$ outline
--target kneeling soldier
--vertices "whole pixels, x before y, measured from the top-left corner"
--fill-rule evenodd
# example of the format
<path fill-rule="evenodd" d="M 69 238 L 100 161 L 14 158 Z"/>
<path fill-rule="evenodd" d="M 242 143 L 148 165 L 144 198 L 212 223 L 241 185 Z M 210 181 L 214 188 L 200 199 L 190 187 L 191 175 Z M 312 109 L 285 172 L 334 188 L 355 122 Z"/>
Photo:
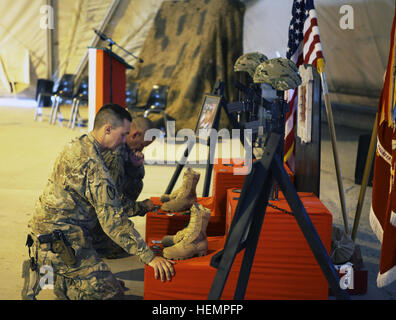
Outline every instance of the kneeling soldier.
<path fill-rule="evenodd" d="M 109 104 L 102 107 L 96 115 L 93 131 L 77 138 L 67 145 L 56 160 L 53 171 L 44 190 L 37 203 L 33 217 L 29 224 L 30 232 L 27 243 L 30 259 L 24 262 L 25 285 L 22 294 L 23 299 L 35 299 L 41 288 L 39 281 L 39 271 L 42 266 L 51 266 L 54 276 L 54 292 L 58 299 L 115 299 L 123 297 L 123 288 L 96 251 L 93 242 L 98 223 L 111 240 L 124 249 L 127 253 L 137 255 L 142 262 L 154 268 L 156 279 L 159 275 L 163 282 L 166 278 L 170 280 L 174 273 L 172 261 L 154 255 L 127 217 L 134 215 L 135 205 L 121 200 L 119 193 L 110 173 L 103 160 L 102 153 L 107 149 L 114 150 L 125 142 L 132 121 L 130 114 L 120 105 Z"/>

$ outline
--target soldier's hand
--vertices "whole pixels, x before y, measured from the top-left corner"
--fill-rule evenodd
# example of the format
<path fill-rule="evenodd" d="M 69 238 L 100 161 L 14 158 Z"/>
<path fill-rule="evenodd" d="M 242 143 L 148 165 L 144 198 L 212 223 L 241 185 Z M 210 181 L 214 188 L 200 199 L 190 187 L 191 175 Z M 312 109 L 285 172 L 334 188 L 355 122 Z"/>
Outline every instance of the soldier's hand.
<path fill-rule="evenodd" d="M 144 155 L 141 151 L 131 150 L 129 153 L 129 158 L 132 163 L 133 164 L 137 167 L 143 165 L 144 161 Z"/>
<path fill-rule="evenodd" d="M 155 279 L 156 279 L 160 276 L 162 282 L 163 282 L 167 279 L 169 281 L 171 281 L 171 279 L 174 275 L 174 270 L 173 265 L 175 262 L 171 260 L 168 260 L 162 257 L 156 256 L 148 265 L 152 267 L 154 270 L 155 275 Z"/>
<path fill-rule="evenodd" d="M 135 151 L 134 156 L 138 159 L 144 159 L 144 154 L 140 151 Z"/>

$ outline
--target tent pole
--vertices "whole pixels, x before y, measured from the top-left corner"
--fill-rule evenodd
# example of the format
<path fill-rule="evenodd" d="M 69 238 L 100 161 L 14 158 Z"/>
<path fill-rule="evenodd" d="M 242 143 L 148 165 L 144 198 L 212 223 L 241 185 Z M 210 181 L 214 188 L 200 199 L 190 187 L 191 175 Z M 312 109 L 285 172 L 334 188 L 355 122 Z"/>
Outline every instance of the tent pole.
<path fill-rule="evenodd" d="M 51 80 L 53 75 L 54 52 L 53 47 L 54 43 L 53 36 L 53 25 L 54 21 L 51 21 L 50 25 L 46 28 L 46 43 L 47 63 L 47 79 Z M 53 0 L 46 0 L 46 5 L 53 10 Z M 55 18 L 53 17 L 54 11 L 50 13 L 48 19 L 49 19 L 51 20 Z"/>

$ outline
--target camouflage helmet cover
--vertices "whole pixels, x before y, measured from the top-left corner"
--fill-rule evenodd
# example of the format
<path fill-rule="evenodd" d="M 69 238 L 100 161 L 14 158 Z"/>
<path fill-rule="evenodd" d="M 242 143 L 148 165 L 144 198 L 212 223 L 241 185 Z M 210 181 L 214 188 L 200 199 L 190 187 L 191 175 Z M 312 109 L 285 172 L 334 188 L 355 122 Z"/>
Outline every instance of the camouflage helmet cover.
<path fill-rule="evenodd" d="M 293 89 L 300 85 L 302 81 L 298 73 L 298 70 L 296 66 L 291 60 L 284 58 L 275 58 L 273 59 L 267 60 L 262 63 L 256 68 L 255 73 L 253 79 L 255 83 L 266 83 L 270 85 L 277 90 L 286 90 Z"/>
<path fill-rule="evenodd" d="M 240 71 L 244 71 L 248 72 L 251 77 L 253 78 L 257 66 L 268 59 L 265 55 L 258 52 L 250 52 L 252 53 L 247 53 L 243 55 L 238 58 L 234 65 L 234 71 L 236 72 Z"/>

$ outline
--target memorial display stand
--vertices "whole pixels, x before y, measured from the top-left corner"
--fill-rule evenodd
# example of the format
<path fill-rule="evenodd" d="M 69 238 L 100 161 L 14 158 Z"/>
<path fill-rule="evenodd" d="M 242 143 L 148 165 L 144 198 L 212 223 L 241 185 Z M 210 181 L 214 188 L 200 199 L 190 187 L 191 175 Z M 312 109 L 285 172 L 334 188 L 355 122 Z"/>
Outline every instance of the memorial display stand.
<path fill-rule="evenodd" d="M 237 129 L 240 128 L 239 125 L 228 111 L 226 106 L 227 104 L 224 97 L 224 82 L 221 81 L 217 81 L 212 91 L 211 95 L 220 97 L 219 105 L 211 128 L 215 130 L 219 130 L 219 124 L 221 111 L 222 107 L 225 111 L 233 127 Z M 208 147 L 209 147 L 207 160 L 206 166 L 205 177 L 202 197 L 208 197 L 211 180 L 211 177 L 213 169 L 214 158 L 217 139 L 215 141 L 211 135 L 209 135 L 206 141 Z M 188 158 L 192 145 L 188 145 L 183 154 L 183 156 L 177 164 L 175 171 L 165 191 L 165 194 L 169 194 L 171 193 L 178 178 Z M 199 118 L 195 129 L 196 137 L 194 144 L 198 141 L 199 142 L 198 130 Z M 246 143 L 244 136 L 241 133 L 240 138 L 242 144 Z"/>
<path fill-rule="evenodd" d="M 244 251 L 238 278 L 234 295 L 234 299 L 239 300 L 244 299 L 263 223 L 266 210 L 270 200 L 278 200 L 278 190 L 280 189 L 295 218 L 298 225 L 328 283 L 331 290 L 338 299 L 349 299 L 349 294 L 340 288 L 340 278 L 300 198 L 284 166 L 283 160 L 285 125 L 285 118 L 287 105 L 283 97 L 283 91 L 277 91 L 278 98 L 272 103 L 266 106 L 267 110 L 271 115 L 267 120 L 261 144 L 263 152 L 261 158 L 253 162 L 251 172 L 246 176 L 238 203 L 224 243 L 224 248 L 212 256 L 210 263 L 217 271 L 207 297 L 210 301 L 221 299 L 229 274 L 238 253 Z M 170 193 L 184 165 L 179 164 L 165 193 Z M 205 186 L 208 181 L 210 162 L 209 160 L 206 173 Z M 188 147 L 183 157 L 188 157 Z M 230 115 L 225 107 L 228 117 Z"/>
<path fill-rule="evenodd" d="M 282 191 L 293 213 L 300 228 L 337 299 L 348 299 L 349 295 L 340 288 L 338 275 L 325 248 L 322 243 L 283 165 L 283 152 L 285 105 L 285 101 L 281 98 L 277 102 L 279 106 L 278 118 L 272 118 L 273 124 L 271 131 L 267 135 L 262 158 L 253 163 L 252 170 L 245 180 L 235 214 L 231 224 L 224 248 L 211 258 L 211 266 L 218 269 L 208 296 L 209 300 L 220 299 L 231 267 L 238 252 L 245 249 L 244 255 L 235 292 L 234 299 L 240 300 L 244 298 L 259 237 L 269 199 L 273 196 L 273 188 L 275 181 Z M 278 97 L 282 97 L 282 92 L 278 92 Z"/>

